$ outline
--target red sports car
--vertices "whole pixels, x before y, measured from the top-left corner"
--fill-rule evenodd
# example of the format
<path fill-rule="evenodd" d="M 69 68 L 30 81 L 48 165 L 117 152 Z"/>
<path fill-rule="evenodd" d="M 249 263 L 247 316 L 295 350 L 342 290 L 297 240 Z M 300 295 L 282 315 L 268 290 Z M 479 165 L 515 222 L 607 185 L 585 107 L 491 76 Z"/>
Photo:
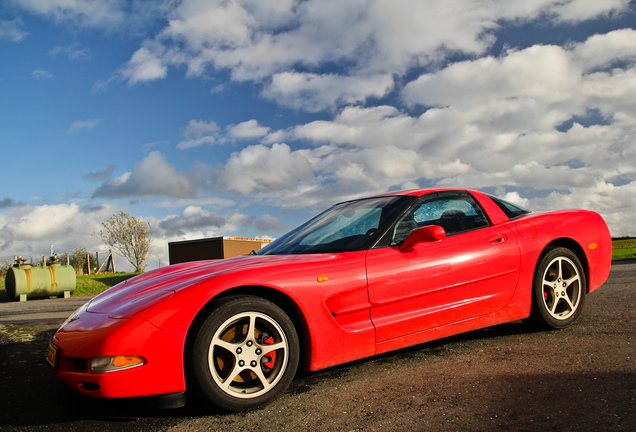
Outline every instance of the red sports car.
<path fill-rule="evenodd" d="M 112 398 L 164 395 L 182 402 L 185 390 L 196 392 L 211 403 L 226 410 L 249 409 L 269 402 L 285 391 L 299 367 L 311 371 L 472 330 L 521 319 L 549 328 L 564 328 L 573 322 L 582 310 L 586 295 L 604 283 L 610 272 L 612 242 L 606 224 L 596 212 L 577 210 L 535 213 L 475 190 L 430 189 L 397 192 L 339 203 L 260 250 L 257 254 L 222 260 L 190 262 L 150 271 L 117 285 L 88 302 L 64 323 L 49 343 L 48 361 L 54 374 L 86 396 Z"/>

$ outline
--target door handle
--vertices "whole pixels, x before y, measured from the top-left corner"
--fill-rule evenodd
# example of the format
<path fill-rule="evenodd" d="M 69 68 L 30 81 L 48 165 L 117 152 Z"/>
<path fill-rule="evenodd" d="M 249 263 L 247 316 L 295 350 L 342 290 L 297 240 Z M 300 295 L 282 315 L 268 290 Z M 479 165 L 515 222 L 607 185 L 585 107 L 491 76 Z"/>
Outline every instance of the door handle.
<path fill-rule="evenodd" d="M 495 245 L 505 243 L 507 240 L 507 236 L 503 234 L 499 233 L 497 233 L 487 238 L 487 241 L 491 244 Z"/>

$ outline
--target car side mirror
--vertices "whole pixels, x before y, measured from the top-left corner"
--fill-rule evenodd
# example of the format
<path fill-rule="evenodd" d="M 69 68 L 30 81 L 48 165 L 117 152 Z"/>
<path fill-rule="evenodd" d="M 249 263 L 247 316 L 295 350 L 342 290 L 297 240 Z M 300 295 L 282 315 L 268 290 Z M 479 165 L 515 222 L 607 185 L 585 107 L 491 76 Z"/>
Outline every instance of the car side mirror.
<path fill-rule="evenodd" d="M 408 252 L 412 251 L 415 245 L 422 243 L 439 241 L 445 238 L 445 232 L 444 228 L 438 225 L 429 225 L 415 229 L 398 248 L 401 252 Z"/>

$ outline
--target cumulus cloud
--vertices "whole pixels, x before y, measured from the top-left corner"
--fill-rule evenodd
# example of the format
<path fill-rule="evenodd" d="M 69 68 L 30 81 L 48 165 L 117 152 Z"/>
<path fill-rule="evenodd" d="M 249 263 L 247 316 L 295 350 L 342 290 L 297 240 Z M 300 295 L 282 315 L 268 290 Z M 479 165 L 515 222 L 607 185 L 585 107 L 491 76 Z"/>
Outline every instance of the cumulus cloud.
<path fill-rule="evenodd" d="M 181 216 L 171 215 L 160 221 L 157 227 L 162 231 L 164 236 L 168 237 L 183 236 L 188 232 L 196 232 L 203 230 L 220 232 L 221 227 L 225 224 L 225 218 L 216 213 L 212 213 L 200 207 L 187 206 Z"/>
<path fill-rule="evenodd" d="M 37 206 L 25 205 L 13 208 L 1 214 L 0 221 L 0 251 L 7 257 L 17 255 L 37 258 L 50 252 L 50 245 L 54 244 L 54 250 L 60 253 L 70 253 L 75 249 L 81 246 L 94 250 L 106 247 L 92 234 L 101 227 L 101 222 L 111 215 L 112 207 L 107 206 L 101 207 L 96 211 L 84 211 L 78 203 L 67 204 L 45 205 Z"/>
<path fill-rule="evenodd" d="M 194 194 L 195 188 L 184 174 L 179 173 L 173 165 L 169 163 L 165 156 L 156 151 L 151 153 L 133 167 L 132 171 L 124 174 L 112 181 L 102 184 L 93 194 L 93 198 L 117 198 L 136 197 L 157 196 L 188 197 Z"/>
<path fill-rule="evenodd" d="M 620 230 L 634 232 L 625 219 L 604 195 L 621 196 L 636 183 L 636 169 L 631 161 L 636 159 L 636 105 L 633 30 L 629 29 L 591 37 L 585 41 L 564 47 L 536 45 L 522 50 L 509 50 L 500 57 L 483 57 L 451 64 L 437 71 L 427 72 L 406 85 L 402 92 L 403 99 L 411 108 L 423 107 L 423 113 L 417 117 L 394 106 L 346 106 L 330 120 L 320 120 L 270 132 L 263 142 L 312 143 L 314 148 L 296 151 L 309 161 L 315 177 L 320 183 L 319 188 L 306 188 L 303 193 L 287 201 L 272 193 L 270 201 L 292 206 L 299 202 L 307 204 L 327 189 L 344 198 L 352 190 L 365 191 L 410 186 L 435 185 L 454 187 L 496 188 L 504 195 L 515 196 L 517 190 L 555 191 L 554 196 L 570 195 L 571 207 L 594 208 L 613 220 L 623 221 Z M 604 62 L 614 64 L 610 70 L 598 69 L 601 62 L 594 59 L 602 52 Z M 526 203 L 543 207 L 546 201 L 533 200 Z M 523 202 L 528 199 L 520 196 L 515 201 Z"/>
<path fill-rule="evenodd" d="M 234 200 L 213 196 L 198 198 L 184 198 L 173 200 L 165 200 L 154 205 L 159 208 L 172 208 L 195 207 L 207 206 L 222 207 L 231 207 L 237 204 Z"/>
<path fill-rule="evenodd" d="M 189 76 L 202 76 L 211 68 L 230 71 L 234 80 L 266 81 L 263 94 L 283 105 L 310 111 L 315 111 L 336 105 L 362 102 L 372 97 L 381 97 L 394 86 L 394 77 L 403 75 L 412 68 L 434 64 L 443 59 L 445 52 L 459 52 L 471 56 L 483 54 L 494 42 L 493 31 L 504 21 L 529 21 L 543 16 L 555 21 L 577 22 L 624 10 L 630 5 L 627 0 L 596 1 L 584 0 L 537 0 L 522 2 L 497 1 L 476 3 L 468 0 L 426 3 L 416 0 L 389 2 L 378 0 L 322 0 L 270 2 L 257 2 L 250 0 L 227 2 L 202 2 L 195 0 L 184 0 L 172 11 L 168 25 L 154 39 L 150 39 L 133 55 L 122 75 L 132 84 L 166 78 L 170 66 L 186 65 Z M 343 74 L 324 73 L 322 69 L 336 64 L 345 65 Z"/>
<path fill-rule="evenodd" d="M 553 191 L 547 196 L 528 200 L 528 207 L 537 210 L 548 210 L 574 208 L 590 209 L 601 213 L 608 225 L 613 236 L 622 236 L 627 235 L 636 236 L 636 229 L 634 229 L 634 220 L 631 202 L 636 193 L 636 180 L 621 186 L 605 182 L 598 182 L 590 188 L 573 188 L 566 191 Z"/>
<path fill-rule="evenodd" d="M 249 146 L 239 152 L 232 154 L 219 178 L 226 186 L 230 190 L 246 194 L 256 191 L 268 191 L 274 189 L 290 189 L 296 187 L 299 183 L 311 181 L 313 175 L 311 165 L 307 159 L 299 152 L 293 152 L 287 144 L 275 144 L 270 147 L 262 145 Z"/>
<path fill-rule="evenodd" d="M 105 181 L 110 180 L 115 169 L 115 165 L 110 164 L 106 169 L 98 171 L 85 174 L 82 178 L 89 181 Z"/>
<path fill-rule="evenodd" d="M 580 1 L 571 1 L 555 3 L 547 9 L 555 14 L 560 21 L 583 21 L 601 15 L 608 15 L 614 12 L 619 11 L 625 8 L 629 5 L 629 0 L 605 0 L 601 2 L 590 0 Z"/>
<path fill-rule="evenodd" d="M 125 16 L 125 3 L 120 0 L 75 0 L 71 1 L 65 0 L 19 0 L 18 5 L 24 9 L 33 12 L 49 17 L 59 22 L 70 21 L 81 25 L 102 27 L 120 23 Z"/>
<path fill-rule="evenodd" d="M 254 221 L 254 225 L 260 233 L 273 233 L 278 234 L 286 231 L 290 229 L 290 228 L 281 223 L 278 218 L 275 217 L 268 214 L 264 214 Z"/>
<path fill-rule="evenodd" d="M 145 47 L 143 47 L 136 51 L 126 65 L 120 72 L 122 77 L 132 85 L 142 82 L 165 78 L 167 75 L 167 66 L 158 53 L 153 52 Z"/>
<path fill-rule="evenodd" d="M 356 1 L 292 1 L 275 3 L 240 1 L 226 3 L 185 1 L 176 7 L 167 26 L 154 39 L 148 39 L 132 57 L 123 74 L 131 84 L 165 78 L 173 67 L 186 66 L 190 77 L 203 76 L 212 69 L 229 71 L 232 80 L 258 82 L 264 97 L 286 107 L 309 112 L 329 111 L 333 116 L 276 130 L 254 119 L 222 128 L 212 121 L 191 120 L 178 147 L 183 149 L 250 139 L 261 141 L 232 154 L 215 176 L 216 185 L 284 207 L 296 207 L 324 202 L 324 197 L 341 198 L 393 188 L 431 185 L 494 188 L 513 197 L 518 189 L 553 190 L 578 196 L 585 190 L 600 194 L 601 184 L 621 190 L 636 181 L 636 170 L 628 161 L 634 157 L 636 32 L 631 29 L 617 30 L 563 46 L 541 45 L 505 49 L 497 56 L 487 54 L 499 27 L 505 23 L 530 22 L 539 18 L 566 25 L 627 10 L 630 2 L 619 0 L 604 2 L 543 0 L 477 3 L 457 0 L 447 3 Z M 368 101 L 397 94 L 401 100 L 375 106 Z M 447 61 L 454 52 L 462 61 Z M 413 70 L 425 71 L 413 78 Z"/>
<path fill-rule="evenodd" d="M 0 209 L 4 209 L 22 205 L 24 204 L 13 199 L 9 197 L 4 197 L 4 198 L 0 200 Z"/>
<path fill-rule="evenodd" d="M 86 120 L 77 121 L 73 122 L 67 131 L 67 133 L 74 135 L 84 131 L 90 130 L 96 127 L 101 123 L 101 119 L 90 119 Z"/>
<path fill-rule="evenodd" d="M 573 92 L 579 85 L 582 79 L 580 71 L 575 68 L 565 50 L 556 46 L 537 46 L 520 51 L 511 51 L 501 58 L 489 57 L 455 63 L 438 72 L 425 74 L 409 84 L 403 89 L 402 94 L 406 102 L 411 105 L 418 104 L 440 106 L 475 106 L 489 101 L 510 98 L 528 98 L 549 104 L 572 100 Z"/>
<path fill-rule="evenodd" d="M 206 122 L 202 120 L 191 120 L 183 132 L 184 139 L 178 143 L 177 148 L 184 150 L 208 144 L 214 144 L 218 142 L 220 129 L 217 124 L 213 121 Z"/>
<path fill-rule="evenodd" d="M 55 254 L 71 253 L 81 246 L 92 252 L 98 251 L 104 257 L 109 248 L 94 234 L 101 229 L 104 221 L 121 210 L 130 211 L 113 205 L 83 206 L 78 203 L 46 205 L 28 205 L 6 198 L 0 202 L 8 205 L 0 215 L 0 255 L 3 260 L 10 260 L 16 255 L 37 260 L 44 255 L 48 255 L 52 244 Z M 267 215 L 256 218 L 240 212 L 230 211 L 223 213 L 212 212 L 196 205 L 185 207 L 181 214 L 172 214 L 160 219 L 135 216 L 150 223 L 152 228 L 152 248 L 149 261 L 149 267 L 156 267 L 160 261 L 165 266 L 168 262 L 167 242 L 227 235 L 242 235 L 247 227 L 254 226 L 262 233 L 272 232 L 278 234 L 286 228 L 274 217 Z M 132 271 L 132 267 L 122 257 L 116 256 L 116 268 L 120 271 Z"/>
<path fill-rule="evenodd" d="M 384 96 L 393 88 L 393 77 L 388 74 L 369 76 L 342 76 L 331 74 L 321 74 L 286 72 L 274 74 L 271 81 L 264 91 L 264 96 L 277 102 L 281 105 L 310 112 L 316 112 L 342 105 L 365 102 L 367 98 L 374 97 L 379 98 Z"/>
<path fill-rule="evenodd" d="M 620 162 L 622 152 L 633 153 L 633 143 L 624 142 L 636 120 L 629 112 L 634 112 L 634 87 L 628 84 L 634 76 L 633 63 L 626 63 L 625 69 L 616 68 L 609 72 L 585 72 L 590 66 L 589 60 L 600 47 L 616 46 L 614 59 L 625 59 L 632 55 L 627 43 L 618 43 L 616 39 L 631 40 L 633 30 L 593 37 L 586 41 L 567 48 L 552 46 L 535 46 L 519 51 L 510 51 L 501 58 L 490 57 L 453 64 L 438 72 L 425 74 L 407 85 L 402 92 L 404 100 L 411 105 L 438 106 L 423 113 L 419 120 L 428 125 L 431 139 L 426 140 L 426 147 L 439 149 L 438 154 L 449 158 L 458 157 L 476 170 L 454 179 L 445 179 L 446 184 L 465 180 L 478 181 L 482 185 L 494 184 L 529 185 L 539 188 L 585 187 L 602 178 L 608 179 L 615 170 L 635 172 Z M 570 118 L 584 119 L 591 110 L 607 117 L 603 124 L 581 124 L 576 122 L 565 132 L 558 127 Z M 617 151 L 617 141 L 621 142 L 621 152 Z"/>
<path fill-rule="evenodd" d="M 187 206 L 181 214 L 171 214 L 160 220 L 153 221 L 153 234 L 156 238 L 166 240 L 164 242 L 191 239 L 206 238 L 218 236 L 229 236 L 244 233 L 246 229 L 253 227 L 257 230 L 259 238 L 267 237 L 269 233 L 278 235 L 289 229 L 275 217 L 268 214 L 256 217 L 239 212 L 228 212 L 224 213 L 214 212 L 199 206 Z"/>
<path fill-rule="evenodd" d="M 27 31 L 23 30 L 24 24 L 23 20 L 19 17 L 12 20 L 0 20 L 0 39 L 5 39 L 9 40 L 13 42 L 20 42 L 28 35 Z"/>
<path fill-rule="evenodd" d="M 271 128 L 259 125 L 258 121 L 253 119 L 234 125 L 228 126 L 228 136 L 232 139 L 240 140 L 245 139 L 255 139 L 263 137 L 267 135 L 270 129 Z"/>
<path fill-rule="evenodd" d="M 214 121 L 191 120 L 183 132 L 184 139 L 177 144 L 178 149 L 185 150 L 206 145 L 216 145 L 243 140 L 256 140 L 267 135 L 270 128 L 259 124 L 257 120 L 252 119 L 238 124 L 233 124 L 229 125 L 224 128 L 220 128 Z"/>
<path fill-rule="evenodd" d="M 93 57 L 89 48 L 84 47 L 78 43 L 74 43 L 64 46 L 57 46 L 50 50 L 49 54 L 53 56 L 66 56 L 70 60 L 88 60 Z"/>
<path fill-rule="evenodd" d="M 48 80 L 53 79 L 53 75 L 49 71 L 39 68 L 31 72 L 31 75 L 34 79 L 39 80 Z"/>

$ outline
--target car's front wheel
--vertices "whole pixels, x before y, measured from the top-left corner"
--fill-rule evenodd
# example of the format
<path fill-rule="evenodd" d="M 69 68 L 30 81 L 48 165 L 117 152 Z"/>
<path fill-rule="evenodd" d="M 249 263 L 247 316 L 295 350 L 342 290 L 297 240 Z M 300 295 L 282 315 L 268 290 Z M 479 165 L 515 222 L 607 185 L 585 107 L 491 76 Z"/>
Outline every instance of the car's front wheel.
<path fill-rule="evenodd" d="M 260 297 L 248 296 L 233 296 L 216 301 L 209 314 L 195 331 L 189 345 L 190 354 L 186 356 L 190 380 L 189 385 L 193 385 L 199 393 L 212 403 L 224 409 L 234 411 L 249 409 L 269 403 L 283 392 L 290 384 L 295 374 L 299 359 L 299 342 L 296 330 L 291 320 L 283 310 L 273 303 Z"/>
<path fill-rule="evenodd" d="M 581 312 L 585 301 L 586 287 L 585 273 L 578 257 L 568 249 L 559 247 L 550 250 L 543 255 L 536 269 L 534 279 L 530 321 L 542 327 L 556 329 L 565 327 L 571 324 Z"/>

